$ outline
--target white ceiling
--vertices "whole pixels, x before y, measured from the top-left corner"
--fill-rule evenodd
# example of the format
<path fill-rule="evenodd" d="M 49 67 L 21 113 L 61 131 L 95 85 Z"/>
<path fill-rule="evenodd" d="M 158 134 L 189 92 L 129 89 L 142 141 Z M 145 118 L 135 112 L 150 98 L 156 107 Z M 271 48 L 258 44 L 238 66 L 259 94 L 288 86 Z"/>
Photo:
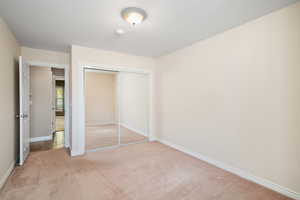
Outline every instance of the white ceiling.
<path fill-rule="evenodd" d="M 63 51 L 68 51 L 71 44 L 116 51 L 145 56 L 159 56 L 183 47 L 195 42 L 206 38 L 228 29 L 269 13 L 274 10 L 281 8 L 299 0 L 0 0 L 0 16 L 4 18 L 22 45 L 34 48 Z M 123 8 L 130 6 L 140 7 L 146 10 L 148 14 L 147 20 L 133 28 L 120 17 L 120 12 Z M 127 33 L 120 37 L 113 33 L 117 27 L 125 29 Z"/>

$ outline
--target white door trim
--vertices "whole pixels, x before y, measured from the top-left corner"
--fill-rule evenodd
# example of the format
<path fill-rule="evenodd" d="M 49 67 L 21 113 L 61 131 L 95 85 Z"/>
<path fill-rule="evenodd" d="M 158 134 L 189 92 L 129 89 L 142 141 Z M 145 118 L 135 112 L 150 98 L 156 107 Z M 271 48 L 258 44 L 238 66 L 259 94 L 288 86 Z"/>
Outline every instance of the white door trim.
<path fill-rule="evenodd" d="M 64 125 L 65 143 L 65 147 L 68 148 L 70 147 L 70 129 L 69 125 L 70 119 L 70 113 L 69 109 L 70 105 L 69 98 L 70 100 L 69 94 L 70 86 L 69 79 L 69 75 L 70 65 L 66 64 L 61 64 L 42 62 L 37 61 L 29 60 L 31 61 L 26 61 L 29 65 L 30 66 L 48 67 L 53 68 L 57 68 L 64 69 L 65 88 L 65 97 L 64 101 L 65 105 L 65 121 Z"/>
<path fill-rule="evenodd" d="M 153 76 L 154 74 L 152 70 L 133 68 L 135 67 L 123 67 L 104 65 L 84 63 L 78 63 L 76 70 L 78 75 L 77 78 L 79 91 L 78 92 L 78 105 L 79 105 L 77 113 L 77 127 L 78 129 L 77 136 L 72 136 L 72 138 L 76 138 L 78 144 L 76 149 L 74 148 L 71 149 L 71 156 L 83 155 L 85 152 L 85 99 L 84 90 L 85 92 L 84 84 L 85 80 L 84 79 L 84 72 L 85 68 L 99 70 L 104 70 L 124 72 L 129 72 L 134 73 L 145 74 L 149 76 L 149 109 L 148 124 L 149 122 L 148 129 L 149 141 L 154 141 L 153 126 L 154 113 L 153 108 L 154 108 L 153 103 L 153 93 L 154 95 L 153 88 Z"/>
<path fill-rule="evenodd" d="M 30 142 L 37 142 L 44 141 L 48 141 L 53 139 L 52 134 L 48 136 L 44 136 L 38 137 L 30 138 Z"/>

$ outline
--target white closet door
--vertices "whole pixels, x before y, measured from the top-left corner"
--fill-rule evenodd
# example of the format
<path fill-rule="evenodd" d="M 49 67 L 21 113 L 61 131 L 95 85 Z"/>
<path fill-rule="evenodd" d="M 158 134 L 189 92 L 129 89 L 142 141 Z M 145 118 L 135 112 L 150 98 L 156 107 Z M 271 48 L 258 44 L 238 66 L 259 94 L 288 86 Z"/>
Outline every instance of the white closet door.
<path fill-rule="evenodd" d="M 119 99 L 120 125 L 120 144 L 127 144 L 140 142 L 148 140 L 148 126 L 149 118 L 148 120 L 149 112 L 149 76 L 144 74 L 137 73 L 121 72 L 119 77 L 120 95 Z"/>
<path fill-rule="evenodd" d="M 91 69 L 89 70 L 85 70 L 85 102 L 86 140 L 86 150 L 93 150 L 103 148 L 111 147 L 115 147 L 119 145 L 119 126 L 117 102 L 117 82 L 118 72 L 107 71 Z"/>

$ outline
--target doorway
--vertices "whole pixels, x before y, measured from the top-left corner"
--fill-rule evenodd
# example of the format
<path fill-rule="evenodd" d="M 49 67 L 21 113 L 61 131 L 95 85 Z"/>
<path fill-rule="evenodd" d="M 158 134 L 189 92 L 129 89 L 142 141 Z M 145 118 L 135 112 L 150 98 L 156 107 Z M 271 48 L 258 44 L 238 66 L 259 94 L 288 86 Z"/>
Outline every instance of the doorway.
<path fill-rule="evenodd" d="M 120 146 L 148 141 L 149 135 L 149 80 L 148 74 L 95 69 L 86 68 L 84 69 L 85 95 L 85 131 L 86 151 L 93 151 L 108 148 L 112 148 Z"/>
<path fill-rule="evenodd" d="M 54 79 L 52 74 L 56 74 L 52 70 L 56 68 L 63 69 L 59 71 L 62 72 L 61 76 L 64 76 L 63 107 L 64 121 L 64 138 L 62 147 L 69 147 L 69 76 L 68 65 L 44 63 L 24 60 L 21 55 L 19 58 L 19 113 L 17 116 L 19 119 L 20 128 L 19 135 L 18 164 L 23 165 L 30 152 L 36 149 L 43 150 L 49 150 L 49 141 L 55 140 L 54 127 L 55 124 L 53 120 L 55 115 L 53 114 L 56 110 L 53 103 L 54 90 L 53 83 Z M 51 142 L 51 147 L 53 146 Z"/>
<path fill-rule="evenodd" d="M 30 68 L 30 137 L 30 151 L 38 151 L 62 148 L 64 147 L 64 69 L 60 69 L 49 67 L 43 66 L 39 66 L 31 65 Z"/>
<path fill-rule="evenodd" d="M 53 104 L 53 117 L 52 121 L 53 127 L 53 135 L 52 148 L 56 149 L 57 148 L 61 148 L 65 146 L 64 144 L 65 138 L 65 70 L 63 69 L 56 68 L 52 68 L 53 98 L 52 102 Z"/>

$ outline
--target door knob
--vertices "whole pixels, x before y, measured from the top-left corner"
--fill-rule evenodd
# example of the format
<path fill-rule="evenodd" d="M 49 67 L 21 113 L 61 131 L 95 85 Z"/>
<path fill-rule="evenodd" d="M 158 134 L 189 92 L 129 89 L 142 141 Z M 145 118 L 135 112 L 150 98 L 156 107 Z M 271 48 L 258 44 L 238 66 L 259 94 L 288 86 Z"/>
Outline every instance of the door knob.
<path fill-rule="evenodd" d="M 19 115 L 16 116 L 21 119 L 28 118 L 28 114 L 21 114 Z"/>

